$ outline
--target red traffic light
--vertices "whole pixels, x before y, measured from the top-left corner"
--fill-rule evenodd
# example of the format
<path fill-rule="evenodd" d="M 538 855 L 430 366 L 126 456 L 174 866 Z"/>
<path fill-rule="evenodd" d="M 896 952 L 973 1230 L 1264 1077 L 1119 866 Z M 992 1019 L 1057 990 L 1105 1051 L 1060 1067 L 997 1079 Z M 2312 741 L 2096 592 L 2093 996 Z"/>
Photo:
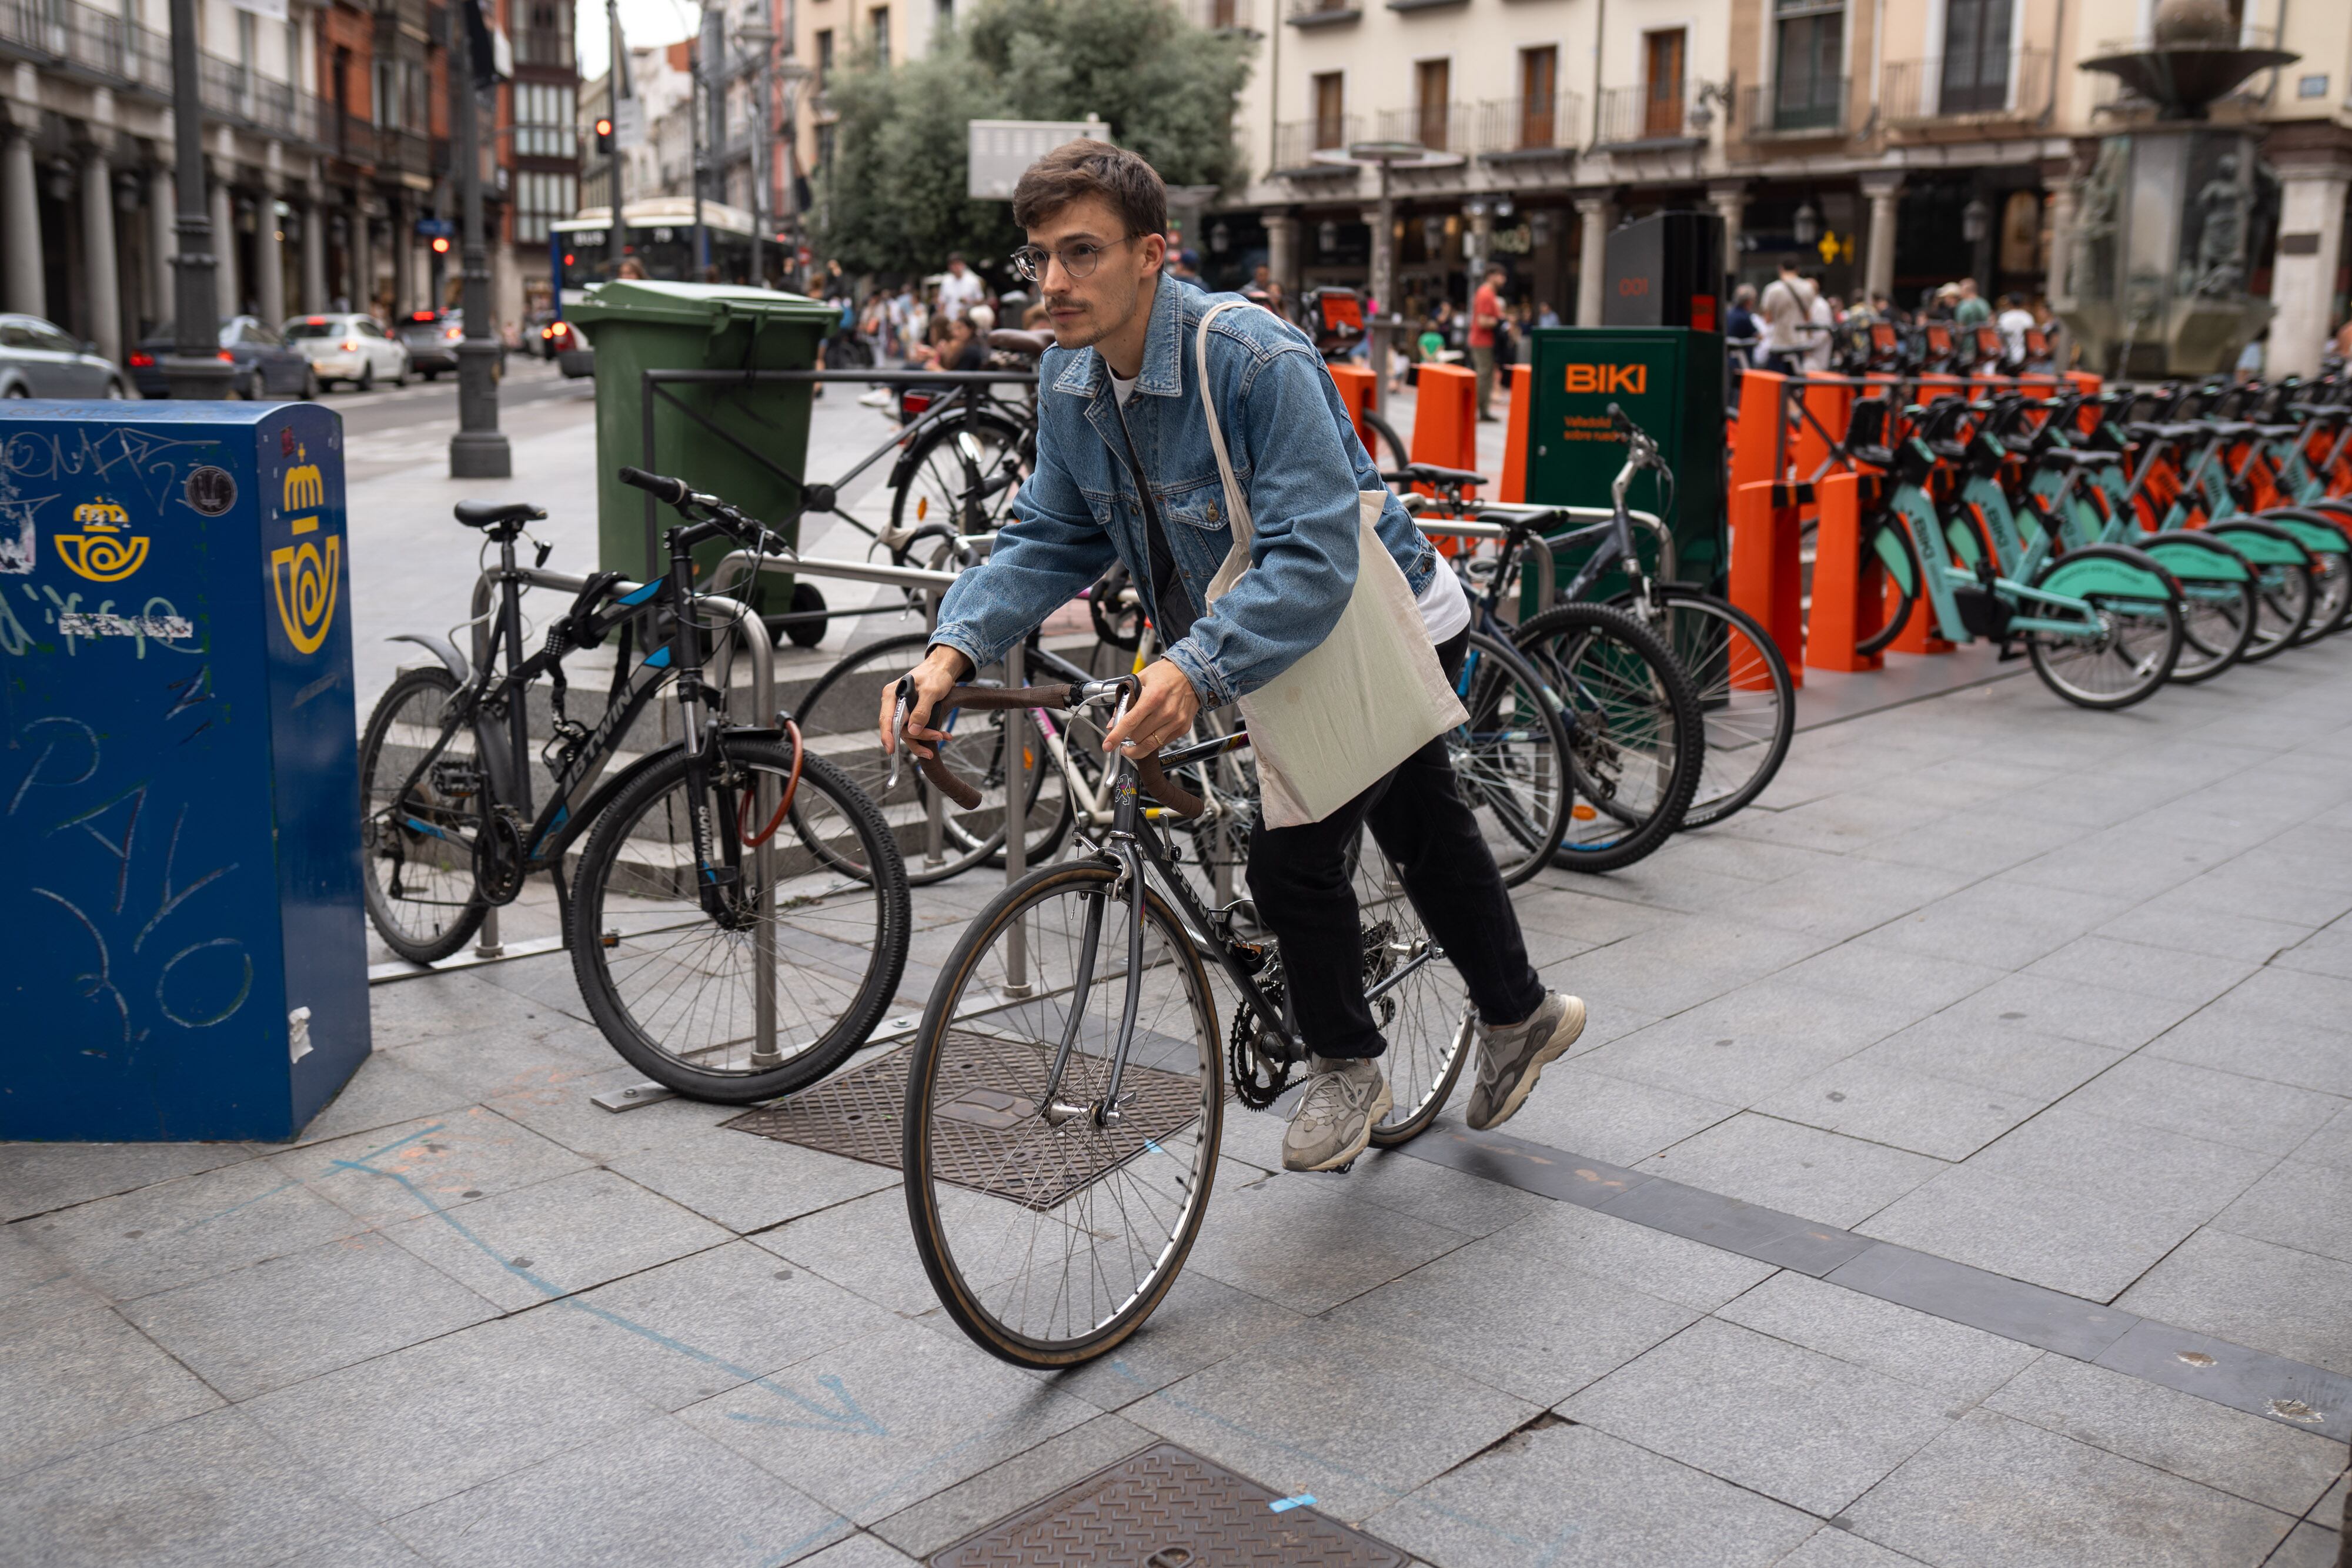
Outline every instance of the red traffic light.
<path fill-rule="evenodd" d="M 450 240 L 445 236 L 435 236 L 432 241 L 432 249 L 436 255 L 446 255 L 450 249 Z"/>
<path fill-rule="evenodd" d="M 608 118 L 599 118 L 595 122 L 595 131 L 600 137 L 611 134 L 614 129 L 612 120 Z"/>

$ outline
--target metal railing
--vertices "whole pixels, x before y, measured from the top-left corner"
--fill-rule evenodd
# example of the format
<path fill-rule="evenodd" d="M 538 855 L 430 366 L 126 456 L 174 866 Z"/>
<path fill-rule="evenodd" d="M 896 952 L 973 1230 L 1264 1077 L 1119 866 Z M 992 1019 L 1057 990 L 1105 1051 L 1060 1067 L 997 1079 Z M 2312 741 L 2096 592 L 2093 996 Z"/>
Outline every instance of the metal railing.
<path fill-rule="evenodd" d="M 572 67 L 574 63 L 572 34 L 565 30 L 525 28 L 515 36 L 515 57 L 518 64 L 555 67 Z"/>
<path fill-rule="evenodd" d="M 1477 139 L 1478 151 L 1488 156 L 1572 154 L 1580 148 L 1590 128 L 1581 95 L 1563 91 L 1548 98 L 1492 99 L 1479 106 Z"/>
<path fill-rule="evenodd" d="M 1203 30 L 1217 33 L 1255 31 L 1255 0 L 1184 0 L 1181 9 L 1188 21 Z"/>
<path fill-rule="evenodd" d="M 1351 23 L 1360 18 L 1362 12 L 1360 0 L 1290 0 L 1285 17 L 1291 25 L 1305 27 Z"/>
<path fill-rule="evenodd" d="M 1636 87 L 1604 89 L 1601 95 L 1597 146 L 1604 147 L 1693 139 L 1687 114 L 1694 101 L 1691 83 L 1685 80 L 1654 82 Z"/>
<path fill-rule="evenodd" d="M 1793 78 L 1741 89 L 1740 123 L 1749 137 L 1834 134 L 1844 128 L 1849 79 L 1843 77 Z"/>
<path fill-rule="evenodd" d="M 1289 122 L 1276 127 L 1274 172 L 1284 173 L 1329 167 L 1336 172 L 1348 172 L 1345 166 L 1317 165 L 1312 155 L 1318 151 L 1341 150 L 1362 139 L 1362 125 L 1360 116 L 1341 116 L 1337 121 L 1311 120 Z"/>
<path fill-rule="evenodd" d="M 2020 118 L 2039 114 L 2047 104 L 2052 56 L 2047 49 L 2029 48 L 1980 62 L 1934 57 L 1888 63 L 1882 79 L 1880 116 L 1892 127 L 1926 126 L 1942 120 Z"/>
<path fill-rule="evenodd" d="M 76 0 L 0 0 L 0 52 L 86 75 L 169 100 L 172 89 L 169 36 Z M 199 94 L 206 112 L 214 117 L 313 145 L 328 145 L 337 130 L 331 108 L 288 82 L 268 78 L 234 60 L 204 52 L 199 57 Z"/>
<path fill-rule="evenodd" d="M 1472 110 L 1467 104 L 1448 102 L 1379 111 L 1374 118 L 1376 138 L 1381 141 L 1416 143 L 1433 152 L 1465 152 L 1471 150 Z"/>

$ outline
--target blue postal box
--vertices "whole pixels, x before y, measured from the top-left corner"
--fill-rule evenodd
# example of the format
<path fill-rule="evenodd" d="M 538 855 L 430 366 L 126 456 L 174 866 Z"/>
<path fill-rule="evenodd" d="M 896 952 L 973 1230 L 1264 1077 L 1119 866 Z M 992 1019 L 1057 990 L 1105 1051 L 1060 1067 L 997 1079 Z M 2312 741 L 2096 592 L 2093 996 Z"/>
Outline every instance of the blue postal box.
<path fill-rule="evenodd" d="M 289 1140 L 338 1092 L 370 1051 L 341 418 L 311 404 L 0 402 L 0 932 L 6 1024 L 0 1026 L 0 1140 Z"/>

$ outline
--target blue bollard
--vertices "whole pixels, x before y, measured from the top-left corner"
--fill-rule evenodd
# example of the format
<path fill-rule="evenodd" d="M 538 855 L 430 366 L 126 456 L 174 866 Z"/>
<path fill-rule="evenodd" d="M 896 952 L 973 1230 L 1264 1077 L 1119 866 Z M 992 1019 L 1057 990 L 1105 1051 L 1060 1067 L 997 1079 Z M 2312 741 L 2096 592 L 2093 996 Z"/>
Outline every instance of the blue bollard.
<path fill-rule="evenodd" d="M 370 1051 L 341 419 L 312 404 L 0 402 L 0 1140 L 289 1140 L 341 1089 Z"/>

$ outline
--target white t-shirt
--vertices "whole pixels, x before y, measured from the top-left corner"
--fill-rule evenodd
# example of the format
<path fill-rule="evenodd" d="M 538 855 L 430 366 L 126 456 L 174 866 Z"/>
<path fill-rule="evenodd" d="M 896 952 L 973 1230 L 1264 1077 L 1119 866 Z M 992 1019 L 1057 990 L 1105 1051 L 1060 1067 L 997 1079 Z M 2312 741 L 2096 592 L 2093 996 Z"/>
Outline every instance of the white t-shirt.
<path fill-rule="evenodd" d="M 1815 292 L 1809 282 L 1800 277 L 1794 279 L 1776 278 L 1765 289 L 1759 308 L 1767 327 L 1765 346 L 1768 352 L 1793 355 L 1802 352 L 1805 335 L 1797 330 L 1798 326 L 1808 321 Z"/>
<path fill-rule="evenodd" d="M 1430 580 L 1415 600 L 1433 644 L 1441 644 L 1469 628 L 1472 617 L 1467 597 L 1458 576 L 1447 560 L 1441 559 Z M 1137 383 L 1136 378 L 1123 379 L 1108 371 L 1117 402 L 1124 409 Z"/>
<path fill-rule="evenodd" d="M 987 287 L 976 273 L 968 270 L 960 276 L 951 271 L 942 277 L 938 292 L 939 309 L 943 319 L 950 321 L 960 319 L 971 306 L 984 299 Z"/>
<path fill-rule="evenodd" d="M 1995 324 L 2001 334 L 2007 357 L 2012 361 L 2021 361 L 2026 354 L 2026 333 L 2033 328 L 2034 322 L 2031 313 L 2021 308 L 2012 308 L 2000 313 Z"/>

